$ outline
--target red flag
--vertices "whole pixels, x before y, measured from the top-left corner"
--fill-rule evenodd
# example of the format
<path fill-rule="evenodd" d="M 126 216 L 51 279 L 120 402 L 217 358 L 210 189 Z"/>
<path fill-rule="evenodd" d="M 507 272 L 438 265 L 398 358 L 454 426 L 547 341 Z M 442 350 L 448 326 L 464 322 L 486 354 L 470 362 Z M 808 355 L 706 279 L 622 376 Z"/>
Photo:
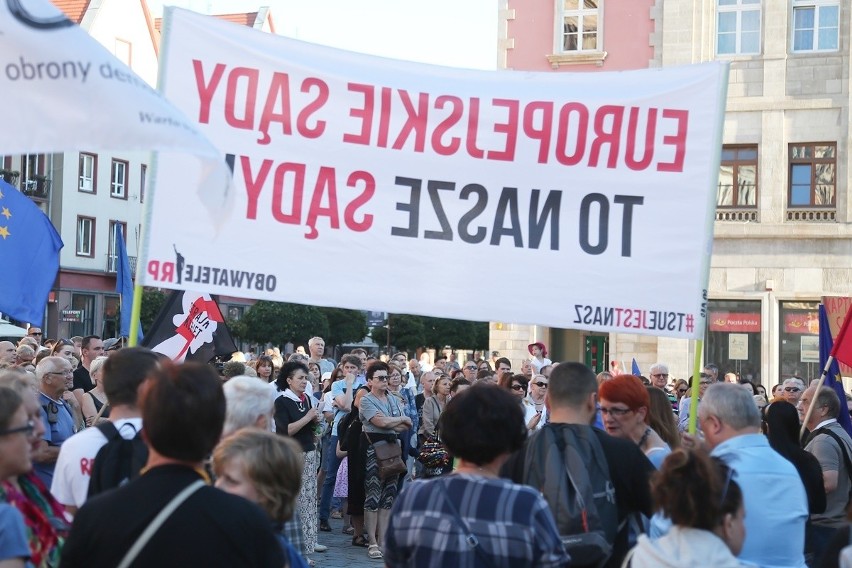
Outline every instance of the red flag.
<path fill-rule="evenodd" d="M 852 366 L 852 334 L 848 333 L 849 328 L 852 321 L 851 313 L 852 315 L 852 305 L 850 305 L 842 325 L 835 339 L 831 354 L 835 359 L 847 365 Z"/>

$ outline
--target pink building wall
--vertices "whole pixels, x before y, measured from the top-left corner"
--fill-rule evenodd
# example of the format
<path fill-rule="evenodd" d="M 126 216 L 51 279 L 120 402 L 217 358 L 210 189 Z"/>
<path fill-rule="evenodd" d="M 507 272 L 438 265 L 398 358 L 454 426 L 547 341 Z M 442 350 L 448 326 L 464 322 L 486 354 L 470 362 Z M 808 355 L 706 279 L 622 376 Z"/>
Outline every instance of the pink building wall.
<path fill-rule="evenodd" d="M 546 55 L 554 54 L 556 25 L 555 21 L 557 4 L 560 0 L 508 0 L 508 9 L 514 11 L 514 18 L 507 21 L 507 37 L 514 46 L 506 51 L 506 68 L 518 70 L 575 72 L 580 71 L 611 71 L 647 68 L 654 57 L 654 50 L 651 44 L 651 37 L 655 30 L 655 23 L 651 17 L 651 8 L 656 4 L 656 0 L 599 0 L 604 9 L 603 28 L 603 51 L 608 53 L 602 64 L 583 64 L 561 65 L 554 70 Z"/>

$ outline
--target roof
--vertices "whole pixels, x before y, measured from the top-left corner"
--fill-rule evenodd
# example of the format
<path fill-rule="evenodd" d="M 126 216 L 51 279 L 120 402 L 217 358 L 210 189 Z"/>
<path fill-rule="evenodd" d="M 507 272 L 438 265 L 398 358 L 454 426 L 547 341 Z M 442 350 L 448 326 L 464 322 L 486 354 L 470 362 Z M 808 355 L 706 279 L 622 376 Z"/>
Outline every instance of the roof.
<path fill-rule="evenodd" d="M 58 8 L 72 21 L 78 24 L 80 24 L 85 13 L 90 3 L 90 0 L 52 0 L 53 4 Z"/>

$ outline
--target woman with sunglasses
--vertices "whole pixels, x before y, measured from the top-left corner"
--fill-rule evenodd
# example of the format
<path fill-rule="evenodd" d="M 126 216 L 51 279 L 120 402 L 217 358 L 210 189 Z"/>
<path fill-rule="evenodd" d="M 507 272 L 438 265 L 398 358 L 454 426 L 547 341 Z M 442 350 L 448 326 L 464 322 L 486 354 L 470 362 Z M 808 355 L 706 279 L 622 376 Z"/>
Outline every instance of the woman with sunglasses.
<path fill-rule="evenodd" d="M 688 393 L 689 389 L 689 383 L 684 379 L 678 379 L 675 384 L 674 393 L 677 399 L 678 406 L 681 399 Z"/>
<path fill-rule="evenodd" d="M 535 413 L 527 423 L 528 429 L 535 430 L 542 428 L 547 421 L 547 410 L 545 406 L 545 401 L 549 380 L 544 374 L 536 374 L 530 383 L 527 401 L 529 405 Z"/>
<path fill-rule="evenodd" d="M 34 430 L 34 423 L 29 419 L 21 397 L 18 393 L 7 387 L 0 387 L 0 482 L 25 473 L 32 468 L 31 453 L 32 449 L 29 439 Z M 0 503 L 0 564 L 5 568 L 23 568 L 31 557 L 23 517 L 18 510 L 3 499 Z"/>
<path fill-rule="evenodd" d="M 674 451 L 663 463 L 662 468 L 652 479 L 652 494 L 657 507 L 674 525 L 666 535 L 652 541 L 645 535 L 640 536 L 637 545 L 629 554 L 624 564 L 633 568 L 695 568 L 711 566 L 715 568 L 739 568 L 743 566 L 737 559 L 745 540 L 744 518 L 745 514 L 742 492 L 732 477 L 732 471 L 702 451 L 681 450 Z"/>
<path fill-rule="evenodd" d="M 631 375 L 620 375 L 604 383 L 599 388 L 600 409 L 605 429 L 609 435 L 632 441 L 637 444 L 655 467 L 659 468 L 666 456 L 671 453 L 671 448 L 650 425 L 650 396 L 645 386 L 638 377 Z"/>
<path fill-rule="evenodd" d="M 522 374 L 512 375 L 508 373 L 504 373 L 498 382 L 499 386 L 510 391 L 511 394 L 517 398 L 524 413 L 525 424 L 529 430 L 535 430 L 541 422 L 541 415 L 536 413 L 534 405 L 527 400 L 528 387 L 530 383 L 526 376 Z"/>

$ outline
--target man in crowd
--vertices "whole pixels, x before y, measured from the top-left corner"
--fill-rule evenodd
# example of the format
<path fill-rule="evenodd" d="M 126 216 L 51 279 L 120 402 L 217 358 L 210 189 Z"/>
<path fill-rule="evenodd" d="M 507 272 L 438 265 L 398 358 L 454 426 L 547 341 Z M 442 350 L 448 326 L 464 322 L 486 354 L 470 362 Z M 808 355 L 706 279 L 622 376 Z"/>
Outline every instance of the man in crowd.
<path fill-rule="evenodd" d="M 72 371 L 70 362 L 62 357 L 49 356 L 44 358 L 36 368 L 36 375 L 39 385 L 39 397 L 40 413 L 45 432 L 33 456 L 34 470 L 46 487 L 50 487 L 61 445 L 74 434 L 83 422 L 79 404 L 69 390 L 72 384 Z"/>
<path fill-rule="evenodd" d="M 496 381 L 497 379 L 498 384 L 504 374 L 508 373 L 511 374 L 511 363 L 509 359 L 504 357 L 501 357 L 496 360 L 495 365 Z"/>
<path fill-rule="evenodd" d="M 103 341 L 97 336 L 92 335 L 83 338 L 81 346 L 81 363 L 74 372 L 73 386 L 73 390 L 81 389 L 85 393 L 95 387 L 90 376 L 89 370 L 91 363 L 96 357 L 104 355 L 104 350 Z"/>
<path fill-rule="evenodd" d="M 613 543 L 613 553 L 606 565 L 615 567 L 620 566 L 629 549 L 627 519 L 639 512 L 650 517 L 653 508 L 649 480 L 655 469 L 636 444 L 630 441 L 610 436 L 601 430 L 591 427 L 597 415 L 597 379 L 593 371 L 583 364 L 574 362 L 564 362 L 555 367 L 550 376 L 546 399 L 549 418 L 549 427 L 557 429 L 564 425 L 597 438 L 606 459 L 618 511 L 619 530 Z M 509 458 L 500 473 L 518 483 L 527 483 L 530 469 L 526 467 L 526 453 L 532 451 L 532 444 L 547 444 L 551 441 L 541 431 L 529 440 L 524 448 Z M 552 511 L 555 504 L 550 503 Z"/>
<path fill-rule="evenodd" d="M 718 366 L 712 363 L 704 365 L 703 372 L 709 376 L 711 382 L 717 382 L 724 379 L 719 379 L 719 370 Z"/>
<path fill-rule="evenodd" d="M 273 532 L 272 524 L 262 510 L 245 498 L 226 493 L 204 483 L 203 463 L 220 438 L 225 418 L 226 404 L 220 379 L 210 366 L 192 362 L 151 374 L 139 390 L 139 399 L 149 456 L 145 474 L 116 489 L 87 502 L 78 512 L 62 551 L 61 565 L 65 568 L 89 566 L 119 566 L 140 536 L 179 494 L 189 495 L 171 513 L 138 554 L 126 565 L 145 566 L 232 566 L 279 567 L 286 565 L 283 550 Z"/>
<path fill-rule="evenodd" d="M 794 376 L 785 380 L 783 390 L 781 395 L 786 401 L 795 406 L 797 405 L 805 389 L 805 383 L 803 379 Z"/>
<path fill-rule="evenodd" d="M 658 362 L 651 366 L 649 370 L 651 385 L 660 389 L 667 391 L 669 372 L 668 366 L 664 363 Z"/>
<path fill-rule="evenodd" d="M 37 342 L 38 346 L 41 346 L 43 337 L 43 333 L 41 328 L 33 326 L 27 330 L 27 336 Z"/>
<path fill-rule="evenodd" d="M 806 536 L 806 551 L 818 558 L 838 529 L 847 526 L 846 512 L 852 485 L 850 481 L 849 461 L 852 457 L 852 438 L 837 421 L 840 411 L 840 400 L 833 389 L 824 386 L 817 391 L 815 384 L 806 389 L 802 394 L 798 405 L 800 414 L 806 415 L 809 407 L 814 406 L 806 425 L 810 432 L 805 450 L 813 454 L 821 465 L 826 496 L 826 508 L 823 513 L 811 515 Z"/>
<path fill-rule="evenodd" d="M 465 378 L 472 384 L 476 381 L 476 378 L 478 369 L 475 361 L 469 360 L 463 365 L 462 370 Z"/>
<path fill-rule="evenodd" d="M 109 419 L 123 438 L 131 440 L 142 427 L 141 414 L 137 405 L 138 389 L 146 378 L 157 368 L 158 362 L 157 354 L 147 349 L 135 347 L 120 350 L 104 362 L 101 373 L 104 392 L 110 403 Z M 94 459 L 98 452 L 107 442 L 106 436 L 96 427 L 90 427 L 74 435 L 63 444 L 60 450 L 50 491 L 56 499 L 73 515 L 86 500 Z"/>
<path fill-rule="evenodd" d="M 16 361 L 16 351 L 15 346 L 12 342 L 6 341 L 0 341 L 0 366 L 5 367 L 15 366 Z"/>
<path fill-rule="evenodd" d="M 314 337 L 309 340 L 308 344 L 310 355 L 309 361 L 315 362 L 319 365 L 321 373 L 331 372 L 334 370 L 335 366 L 334 362 L 323 358 L 325 347 L 325 343 L 322 337 Z"/>
<path fill-rule="evenodd" d="M 408 366 L 407 380 L 405 386 L 410 389 L 415 395 L 422 392 L 423 388 L 421 384 L 422 376 L 423 373 L 421 365 L 417 359 L 409 359 Z"/>
<path fill-rule="evenodd" d="M 333 382 L 331 391 L 336 409 L 332 425 L 331 435 L 323 457 L 323 465 L 326 469 L 326 473 L 321 490 L 319 513 L 319 530 L 325 532 L 331 532 L 329 520 L 333 492 L 341 459 L 336 456 L 336 450 L 338 438 L 338 426 L 342 418 L 348 414 L 352 406 L 354 390 L 366 383 L 363 375 L 359 375 L 360 371 L 360 358 L 351 353 L 342 357 L 341 366 L 344 378 Z"/>
<path fill-rule="evenodd" d="M 34 359 L 36 354 L 34 350 L 31 346 L 27 345 L 21 345 L 17 347 L 15 354 L 16 356 L 15 361 L 15 365 L 21 367 L 28 365 L 32 363 Z"/>
<path fill-rule="evenodd" d="M 797 471 L 793 465 L 770 447 L 767 439 L 760 431 L 761 419 L 751 392 L 733 384 L 717 383 L 708 388 L 698 409 L 698 416 L 707 446 L 711 451 L 711 455 L 720 459 L 733 470 L 733 478 L 742 490 L 745 512 L 745 542 L 738 558 L 742 561 L 764 566 L 799 568 L 804 566 L 804 546 L 805 526 L 808 516 L 808 504 L 805 489 Z"/>

